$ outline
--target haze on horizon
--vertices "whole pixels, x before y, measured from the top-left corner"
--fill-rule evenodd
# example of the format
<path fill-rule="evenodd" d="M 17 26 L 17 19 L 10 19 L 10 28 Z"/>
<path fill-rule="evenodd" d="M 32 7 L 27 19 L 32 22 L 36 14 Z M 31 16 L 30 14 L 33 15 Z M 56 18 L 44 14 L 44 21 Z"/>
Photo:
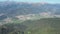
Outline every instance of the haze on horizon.
<path fill-rule="evenodd" d="M 7 1 L 13 1 L 20 2 L 24 2 L 35 3 L 43 2 L 48 3 L 53 3 L 51 4 L 59 3 L 60 5 L 60 0 L 0 0 L 0 2 Z"/>

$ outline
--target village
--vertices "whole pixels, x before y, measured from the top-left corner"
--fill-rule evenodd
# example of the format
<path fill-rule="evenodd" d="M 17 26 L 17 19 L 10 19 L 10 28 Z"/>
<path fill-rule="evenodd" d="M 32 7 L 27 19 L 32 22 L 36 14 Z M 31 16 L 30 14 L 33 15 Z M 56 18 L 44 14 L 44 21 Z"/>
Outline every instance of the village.
<path fill-rule="evenodd" d="M 33 14 L 23 15 L 19 15 L 15 17 L 18 18 L 21 20 L 26 20 L 33 19 L 33 18 L 36 19 L 38 16 L 38 18 L 43 17 L 55 17 L 60 15 L 53 15 L 49 12 L 43 12 L 38 14 Z M 35 18 L 35 17 L 36 17 L 36 18 Z"/>

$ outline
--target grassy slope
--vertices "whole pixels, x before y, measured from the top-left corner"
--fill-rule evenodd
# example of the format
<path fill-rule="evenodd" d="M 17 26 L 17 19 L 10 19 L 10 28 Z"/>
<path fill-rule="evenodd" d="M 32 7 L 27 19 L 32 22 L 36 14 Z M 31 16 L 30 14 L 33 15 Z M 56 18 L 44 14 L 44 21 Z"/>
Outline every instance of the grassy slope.
<path fill-rule="evenodd" d="M 21 23 L 19 23 L 21 22 L 17 20 L 15 23 L 10 23 L 12 24 L 9 23 L 2 26 L 8 27 L 6 28 L 10 30 L 8 33 L 9 33 L 13 32 L 11 33 L 15 32 L 16 29 L 16 33 L 18 31 L 22 31 L 22 29 L 25 33 L 26 34 L 60 34 L 60 18 L 43 18 L 45 19 L 33 20 L 28 20 Z M 15 21 L 15 20 L 14 19 L 14 21 Z M 16 22 L 17 22 L 17 23 L 16 24 Z"/>
<path fill-rule="evenodd" d="M 36 21 L 32 21 L 30 20 L 23 22 L 25 23 L 22 23 L 28 27 L 26 31 L 25 30 L 25 34 L 28 34 L 26 33 L 31 34 L 60 34 L 60 18 L 44 18 L 46 19 L 41 19 Z"/>

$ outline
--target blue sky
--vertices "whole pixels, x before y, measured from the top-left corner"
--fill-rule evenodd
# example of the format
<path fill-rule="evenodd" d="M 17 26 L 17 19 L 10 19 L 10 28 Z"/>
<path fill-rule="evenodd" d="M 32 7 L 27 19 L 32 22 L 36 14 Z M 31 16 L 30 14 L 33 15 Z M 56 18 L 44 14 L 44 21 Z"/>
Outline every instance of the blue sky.
<path fill-rule="evenodd" d="M 53 3 L 60 3 L 60 0 L 14 0 L 12 1 L 23 2 L 28 2 L 33 3 L 42 2 Z M 0 0 L 1 1 L 8 1 L 6 0 Z M 11 1 L 13 0 L 9 0 Z"/>

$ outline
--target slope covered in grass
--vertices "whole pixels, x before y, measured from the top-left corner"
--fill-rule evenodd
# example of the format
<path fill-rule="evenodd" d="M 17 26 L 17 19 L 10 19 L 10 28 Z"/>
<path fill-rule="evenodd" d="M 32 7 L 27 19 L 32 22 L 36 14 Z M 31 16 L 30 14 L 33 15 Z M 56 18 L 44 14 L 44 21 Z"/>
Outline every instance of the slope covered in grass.
<path fill-rule="evenodd" d="M 43 19 L 37 20 L 35 20 L 31 21 L 33 20 L 28 20 L 21 23 L 9 23 L 1 26 L 3 26 L 3 28 L 6 28 L 5 31 L 7 34 L 17 34 L 15 33 L 20 34 L 24 34 L 22 33 L 27 34 L 60 34 L 60 18 L 45 18 Z M 0 27 L 0 31 L 1 31 L 2 27 Z M 9 32 L 6 32 L 7 31 Z"/>
<path fill-rule="evenodd" d="M 23 24 L 29 27 L 26 29 L 28 30 L 24 31 L 29 33 L 30 31 L 30 34 L 60 34 L 60 18 L 46 18 L 42 19 L 34 21 L 29 20 L 24 22 Z"/>

